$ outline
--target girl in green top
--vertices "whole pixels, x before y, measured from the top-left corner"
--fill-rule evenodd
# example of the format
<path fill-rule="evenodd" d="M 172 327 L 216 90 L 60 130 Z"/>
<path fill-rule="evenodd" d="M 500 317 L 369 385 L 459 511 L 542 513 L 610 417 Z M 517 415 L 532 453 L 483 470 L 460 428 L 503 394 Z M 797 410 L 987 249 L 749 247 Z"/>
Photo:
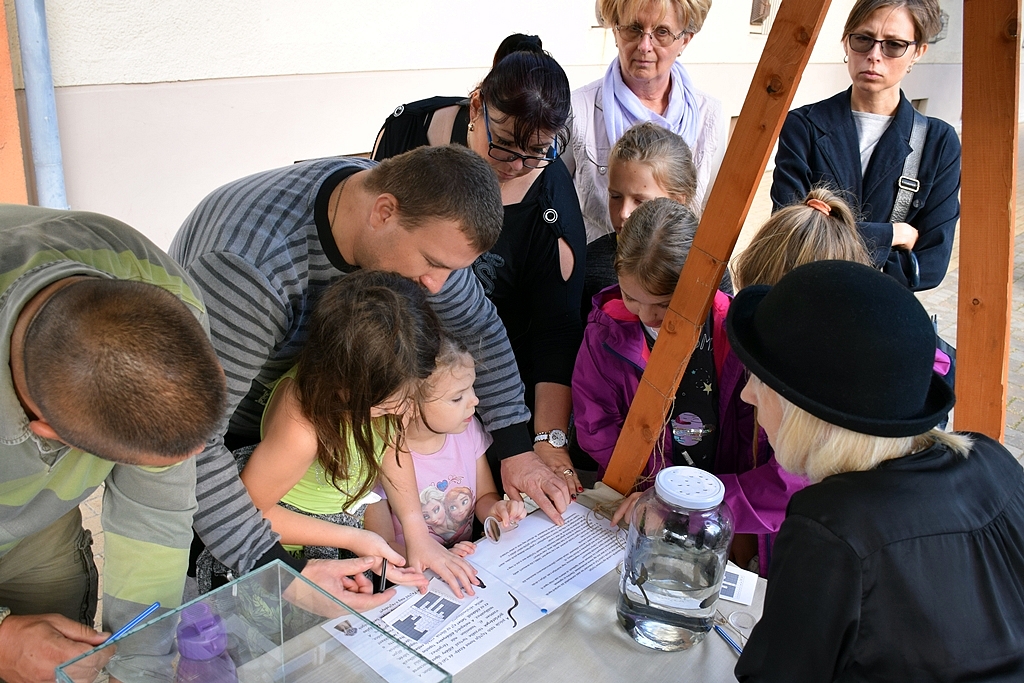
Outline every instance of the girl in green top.
<path fill-rule="evenodd" d="M 340 279 L 323 292 L 311 316 L 308 339 L 295 365 L 274 387 L 263 416 L 262 439 L 240 475 L 253 500 L 285 544 L 297 546 L 328 546 L 385 559 L 392 565 L 387 577 L 395 582 L 426 587 L 423 569 L 432 568 L 443 577 L 455 575 L 468 588 L 473 574 L 453 565 L 448 553 L 438 545 L 436 550 L 425 543 L 409 543 L 409 567 L 407 561 L 374 532 L 309 516 L 351 511 L 362 504 L 379 479 L 390 497 L 401 500 L 405 488 L 414 489 L 414 475 L 404 447 L 404 416 L 417 383 L 433 372 L 441 329 L 421 287 L 397 274 L 359 270 Z M 416 513 L 422 523 L 417 499 Z"/>

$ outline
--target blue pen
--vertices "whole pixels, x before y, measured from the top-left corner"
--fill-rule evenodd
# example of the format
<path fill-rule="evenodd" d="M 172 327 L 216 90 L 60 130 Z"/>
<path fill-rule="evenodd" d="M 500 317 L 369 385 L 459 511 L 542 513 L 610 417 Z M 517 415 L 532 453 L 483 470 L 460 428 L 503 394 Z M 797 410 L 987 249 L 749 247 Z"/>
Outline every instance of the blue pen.
<path fill-rule="evenodd" d="M 738 655 L 742 655 L 743 650 L 728 634 L 721 626 L 715 624 L 713 627 L 716 632 L 721 636 Z"/>
<path fill-rule="evenodd" d="M 161 606 L 159 602 L 155 602 L 135 618 L 112 635 L 106 642 L 107 643 L 113 642 L 121 638 L 155 611 Z"/>

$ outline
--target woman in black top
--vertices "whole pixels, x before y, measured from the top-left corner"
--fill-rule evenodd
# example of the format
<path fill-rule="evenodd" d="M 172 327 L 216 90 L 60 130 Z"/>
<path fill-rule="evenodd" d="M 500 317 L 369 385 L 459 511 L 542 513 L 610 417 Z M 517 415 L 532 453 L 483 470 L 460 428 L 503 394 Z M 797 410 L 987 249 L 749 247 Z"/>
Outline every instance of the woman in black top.
<path fill-rule="evenodd" d="M 907 287 L 865 265 L 843 261 L 818 261 L 794 269 L 772 287 L 755 285 L 741 290 L 731 304 L 726 325 L 732 348 L 752 374 L 741 398 L 753 404 L 780 466 L 813 482 L 792 496 L 774 546 L 762 618 L 752 632 L 734 671 L 739 681 L 803 683 L 1022 681 L 1024 670 L 1024 470 L 999 443 L 981 434 L 947 433 L 934 428 L 954 404 L 953 391 L 934 370 L 934 330 L 927 313 Z"/>
<path fill-rule="evenodd" d="M 573 366 L 582 338 L 580 311 L 586 248 L 585 230 L 572 180 L 558 154 L 568 144 L 569 84 L 562 68 L 542 48 L 536 36 L 521 36 L 504 40 L 495 59 L 495 66 L 468 98 L 436 97 L 400 106 L 384 123 L 374 150 L 374 159 L 382 160 L 422 145 L 464 144 L 488 160 L 501 184 L 505 213 L 503 229 L 497 244 L 474 263 L 474 271 L 505 324 L 526 390 L 527 405 L 533 410 L 537 452 L 558 476 L 568 477 L 570 486 L 581 489 L 564 446 L 571 408 L 570 384 Z"/>

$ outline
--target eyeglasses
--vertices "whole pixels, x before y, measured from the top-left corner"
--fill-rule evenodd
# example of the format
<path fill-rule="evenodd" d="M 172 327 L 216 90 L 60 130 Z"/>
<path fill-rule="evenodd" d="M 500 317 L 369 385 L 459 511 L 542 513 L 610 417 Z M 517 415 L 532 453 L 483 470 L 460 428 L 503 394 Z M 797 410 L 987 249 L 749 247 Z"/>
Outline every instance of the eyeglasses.
<path fill-rule="evenodd" d="M 621 37 L 628 43 L 638 42 L 642 39 L 644 35 L 650 35 L 653 42 L 662 47 L 667 47 L 674 43 L 687 33 L 687 31 L 682 31 L 678 34 L 674 34 L 667 28 L 663 26 L 656 28 L 649 32 L 645 31 L 643 27 L 637 24 L 632 24 L 627 26 L 617 25 L 614 27 Z"/>
<path fill-rule="evenodd" d="M 485 128 L 488 144 L 488 156 L 495 160 L 508 163 L 520 159 L 525 168 L 534 169 L 542 168 L 556 160 L 558 156 L 557 137 L 553 140 L 552 145 L 546 156 L 537 156 L 525 155 L 492 143 L 492 138 L 489 128 L 489 118 L 486 103 L 483 103 L 483 111 L 485 119 Z"/>
<path fill-rule="evenodd" d="M 876 43 L 881 46 L 881 52 L 885 57 L 894 58 L 899 58 L 905 55 L 908 49 L 912 45 L 916 45 L 918 41 L 907 41 L 891 39 L 881 40 L 862 34 L 848 34 L 848 46 L 854 51 L 860 53 L 870 53 Z"/>

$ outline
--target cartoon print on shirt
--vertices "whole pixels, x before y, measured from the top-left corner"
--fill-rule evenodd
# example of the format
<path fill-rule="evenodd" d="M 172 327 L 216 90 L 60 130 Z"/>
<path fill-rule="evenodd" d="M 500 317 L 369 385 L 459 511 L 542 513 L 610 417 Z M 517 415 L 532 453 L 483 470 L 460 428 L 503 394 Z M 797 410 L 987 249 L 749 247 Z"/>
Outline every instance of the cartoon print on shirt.
<path fill-rule="evenodd" d="M 483 288 L 486 295 L 491 297 L 495 288 L 497 277 L 497 272 L 505 266 L 505 259 L 499 255 L 489 252 L 485 252 L 473 263 L 472 267 Z"/>
<path fill-rule="evenodd" d="M 700 442 L 706 431 L 710 430 L 705 426 L 703 420 L 695 414 L 690 412 L 682 412 L 673 419 L 671 424 L 673 437 L 676 442 L 683 446 L 693 446 Z"/>
<path fill-rule="evenodd" d="M 465 477 L 453 475 L 427 487 L 420 492 L 420 498 L 423 515 L 429 531 L 444 541 L 446 546 L 469 537 L 475 508 L 475 494 L 469 487 L 456 485 L 462 483 Z"/>
<path fill-rule="evenodd" d="M 430 532 L 446 541 L 453 536 L 455 529 L 449 525 L 445 504 L 445 495 L 436 485 L 431 485 L 420 492 L 420 498 L 424 519 Z"/>
<path fill-rule="evenodd" d="M 450 489 L 445 495 L 445 507 L 449 524 L 453 529 L 453 536 L 459 537 L 470 531 L 475 507 L 474 493 L 470 488 L 461 486 Z"/>

